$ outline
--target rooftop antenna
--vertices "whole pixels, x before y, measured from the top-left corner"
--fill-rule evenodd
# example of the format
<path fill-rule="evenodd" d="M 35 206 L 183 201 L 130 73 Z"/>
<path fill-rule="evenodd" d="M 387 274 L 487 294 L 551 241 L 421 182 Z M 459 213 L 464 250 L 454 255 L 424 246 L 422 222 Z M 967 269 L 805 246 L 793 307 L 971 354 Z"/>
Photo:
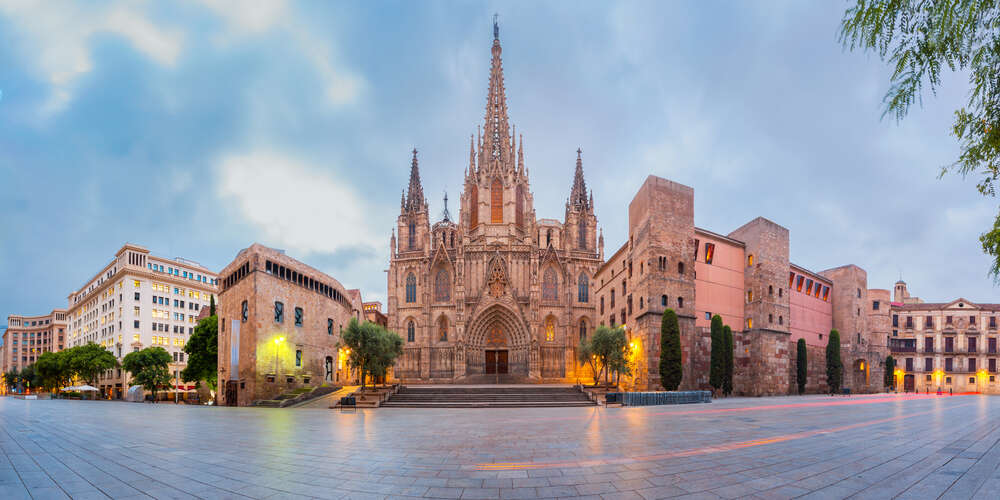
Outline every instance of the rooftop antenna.
<path fill-rule="evenodd" d="M 499 38 L 499 33 L 498 20 L 499 16 L 497 12 L 493 16 L 494 40 L 498 40 Z"/>

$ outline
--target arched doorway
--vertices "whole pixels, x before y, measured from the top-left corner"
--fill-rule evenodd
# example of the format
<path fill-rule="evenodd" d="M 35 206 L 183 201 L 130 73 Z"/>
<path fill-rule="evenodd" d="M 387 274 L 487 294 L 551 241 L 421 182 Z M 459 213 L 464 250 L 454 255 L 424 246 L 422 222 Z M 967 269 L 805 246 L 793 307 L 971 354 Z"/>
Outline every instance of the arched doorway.
<path fill-rule="evenodd" d="M 492 376 L 508 375 L 516 377 L 525 377 L 529 376 L 530 356 L 530 336 L 526 325 L 513 311 L 501 305 L 494 305 L 481 313 L 471 322 L 468 329 L 466 359 L 466 376 L 488 375 Z"/>

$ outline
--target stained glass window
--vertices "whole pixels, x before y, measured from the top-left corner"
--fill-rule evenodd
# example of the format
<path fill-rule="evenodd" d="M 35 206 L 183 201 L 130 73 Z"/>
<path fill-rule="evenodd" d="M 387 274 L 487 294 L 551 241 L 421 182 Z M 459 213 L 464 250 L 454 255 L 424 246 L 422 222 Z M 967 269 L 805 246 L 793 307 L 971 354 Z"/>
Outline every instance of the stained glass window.
<path fill-rule="evenodd" d="M 415 342 L 415 325 L 412 320 L 407 323 L 407 342 Z"/>
<path fill-rule="evenodd" d="M 546 319 L 545 328 L 545 340 L 548 342 L 554 341 L 554 336 L 555 322 L 554 318 L 550 316 Z"/>
<path fill-rule="evenodd" d="M 542 296 L 543 300 L 558 300 L 558 285 L 556 271 L 550 267 L 543 273 Z"/>
<path fill-rule="evenodd" d="M 406 292 L 406 299 L 405 297 L 407 303 L 412 303 L 416 301 L 416 279 L 414 273 L 409 273 L 406 279 L 406 283 L 405 288 Z"/>
<path fill-rule="evenodd" d="M 444 342 L 448 340 L 448 333 L 447 335 L 448 327 L 448 322 L 447 317 L 442 317 L 440 321 L 439 328 L 439 341 Z"/>
<path fill-rule="evenodd" d="M 491 223 L 502 223 L 503 188 L 500 179 L 494 179 L 491 185 Z"/>
<path fill-rule="evenodd" d="M 589 300 L 589 281 L 585 273 L 580 273 L 578 280 L 578 301 L 582 303 L 587 303 Z"/>
<path fill-rule="evenodd" d="M 436 275 L 435 280 L 435 301 L 448 301 L 450 298 L 450 284 L 449 273 L 444 269 L 440 269 Z"/>

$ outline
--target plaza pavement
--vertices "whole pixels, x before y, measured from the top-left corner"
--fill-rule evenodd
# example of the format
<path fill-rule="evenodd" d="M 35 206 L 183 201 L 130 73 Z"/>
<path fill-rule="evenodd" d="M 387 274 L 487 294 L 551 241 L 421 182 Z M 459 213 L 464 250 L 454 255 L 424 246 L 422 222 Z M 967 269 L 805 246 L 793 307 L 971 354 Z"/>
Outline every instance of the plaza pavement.
<path fill-rule="evenodd" d="M 637 498 L 1000 498 L 1000 396 L 867 396 L 843 397 L 816 396 L 717 400 L 711 404 L 628 408 L 451 409 L 378 409 L 346 413 L 325 409 L 226 408 L 92 401 L 27 401 L 0 397 L 0 499 L 79 498 L 382 498 L 389 497 L 506 498 L 566 497 Z"/>

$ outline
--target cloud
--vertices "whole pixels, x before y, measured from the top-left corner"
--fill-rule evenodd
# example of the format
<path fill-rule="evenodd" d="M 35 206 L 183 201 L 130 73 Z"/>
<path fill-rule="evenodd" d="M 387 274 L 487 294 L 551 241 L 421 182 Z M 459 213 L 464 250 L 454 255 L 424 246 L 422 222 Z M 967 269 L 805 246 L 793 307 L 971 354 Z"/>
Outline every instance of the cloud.
<path fill-rule="evenodd" d="M 377 235 L 371 231 L 368 216 L 372 210 L 353 187 L 343 182 L 328 171 L 284 153 L 263 150 L 224 155 L 216 162 L 217 193 L 222 199 L 233 201 L 237 212 L 258 229 L 267 244 L 282 247 L 299 254 L 327 254 L 337 252 L 352 252 L 363 248 L 369 255 L 386 243 L 386 238 L 381 229 Z"/>
<path fill-rule="evenodd" d="M 24 52 L 26 60 L 33 61 L 39 76 L 51 85 L 51 93 L 41 110 L 47 116 L 61 111 L 72 101 L 75 80 L 94 69 L 89 44 L 93 36 L 99 34 L 113 34 L 123 38 L 137 51 L 160 65 L 173 67 L 182 49 L 183 35 L 179 30 L 164 29 L 151 22 L 134 2 L 121 2 L 99 5 L 90 3 L 37 1 L 31 0 L 8 0 L 0 3 L 0 13 L 6 17 L 23 43 L 19 48 Z"/>

